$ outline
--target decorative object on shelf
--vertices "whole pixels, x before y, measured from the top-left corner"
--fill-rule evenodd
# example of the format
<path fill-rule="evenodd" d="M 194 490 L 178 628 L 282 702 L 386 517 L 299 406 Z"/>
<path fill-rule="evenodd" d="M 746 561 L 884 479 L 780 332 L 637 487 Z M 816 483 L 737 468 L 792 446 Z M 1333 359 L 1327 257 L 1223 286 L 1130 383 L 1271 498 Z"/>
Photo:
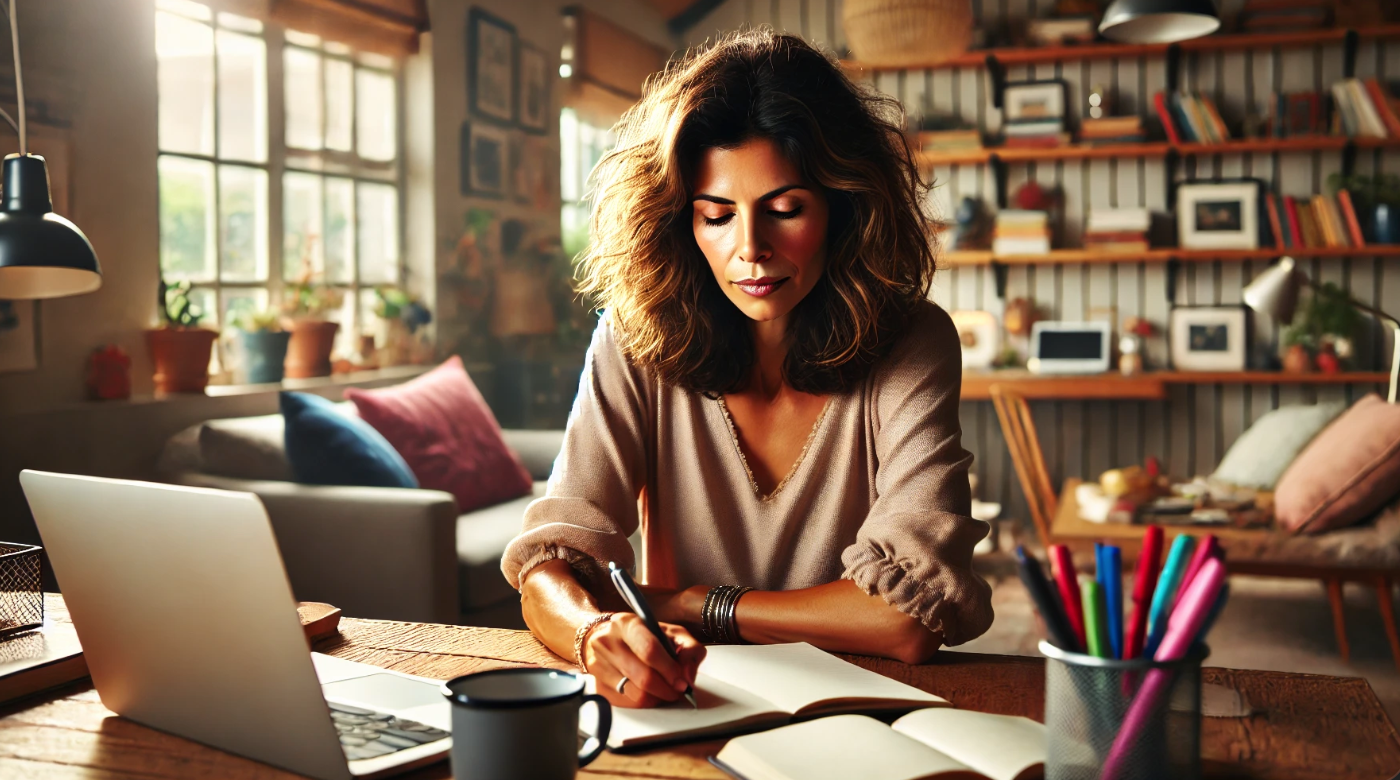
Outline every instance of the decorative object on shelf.
<path fill-rule="evenodd" d="M 113 343 L 95 349 L 89 356 L 85 380 L 85 384 L 88 398 L 94 400 L 122 400 L 131 397 L 130 357 L 118 346 Z"/>
<path fill-rule="evenodd" d="M 1314 368 L 1313 359 L 1311 354 L 1306 347 L 1300 344 L 1294 344 L 1285 350 L 1282 360 L 1282 369 L 1285 373 L 1294 374 L 1305 374 L 1312 373 Z"/>
<path fill-rule="evenodd" d="M 1027 20 L 1025 32 L 1026 42 L 1032 46 L 1057 46 L 1091 44 L 1097 36 L 1096 21 L 1091 15 L 1080 16 L 1039 18 Z"/>
<path fill-rule="evenodd" d="M 102 285 L 102 273 L 92 245 L 75 224 L 53 212 L 48 173 L 44 157 L 30 154 L 24 84 L 22 74 L 16 7 L 18 0 L 8 2 L 8 27 L 11 35 L 17 104 L 16 120 L 4 115 L 19 136 L 19 154 L 6 156 L 3 163 L 3 199 L 0 203 L 0 298 L 13 301 L 52 298 L 88 293 L 96 290 Z"/>
<path fill-rule="evenodd" d="M 1243 290 L 1242 297 L 1250 308 L 1273 317 L 1278 322 L 1291 322 L 1297 305 L 1299 291 L 1304 285 L 1318 291 L 1319 285 L 1298 269 L 1293 257 L 1285 256 L 1258 276 Z M 1397 400 L 1397 387 L 1400 383 L 1400 320 L 1376 308 L 1351 298 L 1352 306 L 1372 315 L 1392 328 L 1393 344 L 1388 401 L 1394 404 Z"/>
<path fill-rule="evenodd" d="M 994 219 L 980 199 L 965 195 L 961 200 L 954 214 L 954 223 L 946 247 L 948 251 L 980 249 L 986 249 L 990 245 L 991 231 Z"/>
<path fill-rule="evenodd" d="M 1186 182 L 1177 186 L 1178 244 L 1183 249 L 1257 249 L 1259 245 L 1259 185 L 1255 182 Z"/>
<path fill-rule="evenodd" d="M 1146 370 L 1145 359 L 1145 339 L 1153 335 L 1154 330 L 1151 322 L 1141 317 L 1131 316 L 1124 319 L 1119 346 L 1120 357 L 1119 362 L 1120 373 L 1124 376 L 1134 376 L 1142 373 Z"/>
<path fill-rule="evenodd" d="M 1098 29 L 1100 34 L 1113 41 L 1134 44 L 1160 44 L 1177 42 L 1209 35 L 1220 28 L 1220 20 L 1213 0 L 1115 0 L 1104 13 Z"/>
<path fill-rule="evenodd" d="M 1356 230 L 1362 237 L 1362 242 L 1353 244 L 1400 244 L 1400 222 L 1396 221 L 1400 214 L 1400 177 L 1395 174 L 1383 174 L 1374 176 L 1356 175 L 1347 176 L 1340 173 L 1332 173 L 1327 180 L 1327 190 L 1334 194 L 1347 222 L 1348 234 L 1355 238 L 1352 233 L 1351 218 L 1356 218 Z"/>
<path fill-rule="evenodd" d="M 1174 369 L 1181 371 L 1243 371 L 1246 367 L 1248 337 L 1246 312 L 1243 307 L 1178 307 L 1171 310 L 1169 330 L 1170 353 Z"/>
<path fill-rule="evenodd" d="M 532 45 L 521 42 L 519 49 L 519 92 L 518 119 L 521 127 L 532 132 L 543 133 L 548 130 L 551 106 L 549 85 L 551 81 L 548 63 L 544 52 Z"/>
<path fill-rule="evenodd" d="M 42 590 L 42 548 L 34 545 L 0 542 L 0 638 L 42 627 L 44 620 L 44 596 Z"/>
<path fill-rule="evenodd" d="M 462 195 L 486 195 L 496 197 L 505 196 L 507 187 L 507 169 L 510 135 L 507 129 L 479 122 L 471 123 L 463 122 L 460 131 L 460 151 L 459 190 Z"/>
<path fill-rule="evenodd" d="M 213 346 L 218 336 L 215 330 L 198 326 L 206 313 L 190 299 L 191 284 L 185 281 L 169 287 L 162 279 L 158 287 L 158 304 L 163 323 L 162 327 L 146 330 L 146 339 L 154 369 L 154 383 L 157 391 L 163 393 L 203 393 L 208 381 Z"/>
<path fill-rule="evenodd" d="M 1030 356 L 1027 361 L 1027 368 L 1035 374 L 1090 374 L 1107 372 L 1110 367 L 1112 322 L 1077 322 L 1043 321 L 1034 323 L 1031 330 Z"/>
<path fill-rule="evenodd" d="M 277 383 L 282 381 L 285 371 L 284 367 L 291 333 L 282 327 L 281 313 L 275 310 L 251 310 L 237 313 L 231 324 L 237 332 L 238 359 L 234 363 L 239 366 L 242 381 L 251 384 Z"/>
<path fill-rule="evenodd" d="M 516 31 L 512 25 L 477 7 L 469 10 L 467 51 L 468 79 L 468 96 L 473 114 L 478 117 L 506 124 L 513 122 L 517 88 L 515 63 Z"/>
<path fill-rule="evenodd" d="M 1329 364 L 1333 369 L 1330 373 L 1335 373 L 1340 367 L 1339 351 L 1350 355 L 1352 341 L 1361 325 L 1361 316 L 1347 292 L 1330 282 L 1313 287 L 1313 293 L 1298 311 L 1293 320 L 1284 331 L 1283 342 L 1288 348 L 1299 343 L 1315 355 L 1319 369 L 1326 372 Z"/>
<path fill-rule="evenodd" d="M 964 370 L 985 370 L 991 368 L 1000 351 L 999 336 L 1000 328 L 995 316 L 985 311 L 965 310 L 951 312 L 950 316 L 958 333 L 962 349 L 962 362 Z"/>
<path fill-rule="evenodd" d="M 1108 87 L 1102 84 L 1096 84 L 1091 87 L 1086 100 L 1088 108 L 1083 116 L 1089 119 L 1102 119 L 1108 117 L 1112 110 L 1110 94 Z"/>
<path fill-rule="evenodd" d="M 1061 79 L 1007 83 L 1003 92 L 1003 145 L 1015 148 L 1047 148 L 1065 145 L 1070 141 L 1066 131 L 1067 101 L 1067 82 Z"/>
<path fill-rule="evenodd" d="M 284 370 L 286 378 L 303 378 L 327 376 L 332 373 L 331 355 L 340 325 L 328 318 L 344 304 L 344 294 L 340 290 L 312 282 L 311 268 L 306 267 L 297 281 L 287 285 L 283 292 L 282 312 L 287 321 L 286 325 L 291 334 L 288 344 Z"/>
<path fill-rule="evenodd" d="M 1022 297 L 1017 297 L 1007 302 L 1003 316 L 1003 325 L 1009 335 L 1024 337 L 1029 336 L 1033 325 L 1037 318 L 1034 303 L 1029 299 Z"/>
<path fill-rule="evenodd" d="M 974 17 L 970 0 L 846 0 L 842 6 L 842 21 L 846 39 L 855 57 L 862 62 L 887 67 L 911 66 L 916 64 L 923 67 L 950 59 L 966 51 L 971 43 Z"/>

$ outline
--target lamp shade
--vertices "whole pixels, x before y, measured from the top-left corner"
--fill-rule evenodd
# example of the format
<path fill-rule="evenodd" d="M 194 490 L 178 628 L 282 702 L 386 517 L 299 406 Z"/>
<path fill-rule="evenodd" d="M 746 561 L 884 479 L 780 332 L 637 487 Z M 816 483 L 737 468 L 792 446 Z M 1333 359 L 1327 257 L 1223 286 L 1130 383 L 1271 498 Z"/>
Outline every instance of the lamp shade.
<path fill-rule="evenodd" d="M 1147 44 L 1158 43 L 1171 43 L 1209 35 L 1220 27 L 1220 19 L 1212 0 L 1115 0 L 1106 11 L 1099 26 L 1099 32 L 1105 37 L 1118 42 Z"/>
<path fill-rule="evenodd" d="M 1256 277 L 1243 291 L 1242 296 L 1248 306 L 1258 312 L 1272 316 L 1278 323 L 1291 323 L 1297 306 L 1299 290 L 1304 283 L 1304 278 L 1292 257 L 1284 256 L 1275 264 Z"/>
<path fill-rule="evenodd" d="M 97 290 L 102 284 L 101 271 L 93 247 L 79 228 L 65 218 L 53 213 L 46 164 L 42 156 L 11 154 L 3 162 L 3 200 L 0 204 L 0 299 L 13 300 L 50 298 L 81 294 Z"/>

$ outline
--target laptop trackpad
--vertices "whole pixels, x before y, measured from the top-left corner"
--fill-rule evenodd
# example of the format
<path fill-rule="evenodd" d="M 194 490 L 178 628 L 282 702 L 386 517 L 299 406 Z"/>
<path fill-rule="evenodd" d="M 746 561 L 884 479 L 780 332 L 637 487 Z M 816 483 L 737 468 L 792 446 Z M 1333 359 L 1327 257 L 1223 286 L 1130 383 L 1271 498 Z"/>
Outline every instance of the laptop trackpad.
<path fill-rule="evenodd" d="M 402 711 L 426 705 L 444 704 L 445 700 L 439 685 L 408 679 L 397 675 L 380 673 L 322 684 L 322 688 L 325 698 L 333 701 L 358 704 L 383 711 Z"/>

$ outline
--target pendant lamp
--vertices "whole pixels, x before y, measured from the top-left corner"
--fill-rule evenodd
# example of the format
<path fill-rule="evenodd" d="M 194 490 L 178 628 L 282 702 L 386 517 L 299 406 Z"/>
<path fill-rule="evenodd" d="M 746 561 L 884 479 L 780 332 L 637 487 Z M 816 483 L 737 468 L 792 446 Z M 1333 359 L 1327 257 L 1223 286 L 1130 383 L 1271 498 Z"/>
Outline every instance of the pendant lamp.
<path fill-rule="evenodd" d="M 1102 36 L 1118 42 L 1136 44 L 1151 44 L 1172 43 L 1204 36 L 1215 32 L 1221 25 L 1218 13 L 1212 0 L 1115 0 L 1104 13 L 1098 30 Z"/>
<path fill-rule="evenodd" d="M 42 156 L 27 154 L 27 131 L 16 15 L 17 0 L 9 0 L 9 21 L 14 57 L 18 112 L 17 123 L 0 109 L 0 114 L 14 126 L 19 136 L 20 153 L 7 156 L 3 163 L 3 199 L 0 203 L 0 300 L 17 300 L 51 298 L 87 293 L 98 289 L 102 282 L 101 270 L 91 243 L 76 225 L 53 212 L 46 163 Z"/>

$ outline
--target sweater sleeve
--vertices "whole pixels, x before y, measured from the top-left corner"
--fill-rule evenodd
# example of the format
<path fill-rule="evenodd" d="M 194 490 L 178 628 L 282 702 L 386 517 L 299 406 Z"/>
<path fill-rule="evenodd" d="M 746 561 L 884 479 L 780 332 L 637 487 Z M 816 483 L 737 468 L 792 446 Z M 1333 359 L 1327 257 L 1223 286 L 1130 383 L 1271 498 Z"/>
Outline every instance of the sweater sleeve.
<path fill-rule="evenodd" d="M 516 589 L 529 569 L 550 560 L 563 559 L 570 563 L 589 585 L 608 581 L 603 573 L 608 560 L 633 568 L 635 555 L 627 538 L 639 528 L 638 499 L 645 480 L 651 391 L 645 373 L 628 363 L 614 339 L 606 314 L 600 321 L 587 354 L 578 394 L 571 412 L 561 450 L 550 477 L 545 496 L 529 504 L 524 514 L 522 532 L 509 544 L 502 557 L 502 572 Z"/>
<path fill-rule="evenodd" d="M 877 497 L 854 543 L 843 552 L 844 575 L 870 594 L 878 594 L 902 612 L 918 619 L 931 630 L 942 632 L 945 645 L 958 645 L 985 633 L 993 618 L 990 587 L 972 568 L 972 547 L 989 532 L 988 524 L 971 518 L 968 470 L 974 457 L 961 446 L 960 414 L 961 354 L 957 332 L 945 311 L 930 303 L 922 307 L 902 340 L 873 378 Z"/>

